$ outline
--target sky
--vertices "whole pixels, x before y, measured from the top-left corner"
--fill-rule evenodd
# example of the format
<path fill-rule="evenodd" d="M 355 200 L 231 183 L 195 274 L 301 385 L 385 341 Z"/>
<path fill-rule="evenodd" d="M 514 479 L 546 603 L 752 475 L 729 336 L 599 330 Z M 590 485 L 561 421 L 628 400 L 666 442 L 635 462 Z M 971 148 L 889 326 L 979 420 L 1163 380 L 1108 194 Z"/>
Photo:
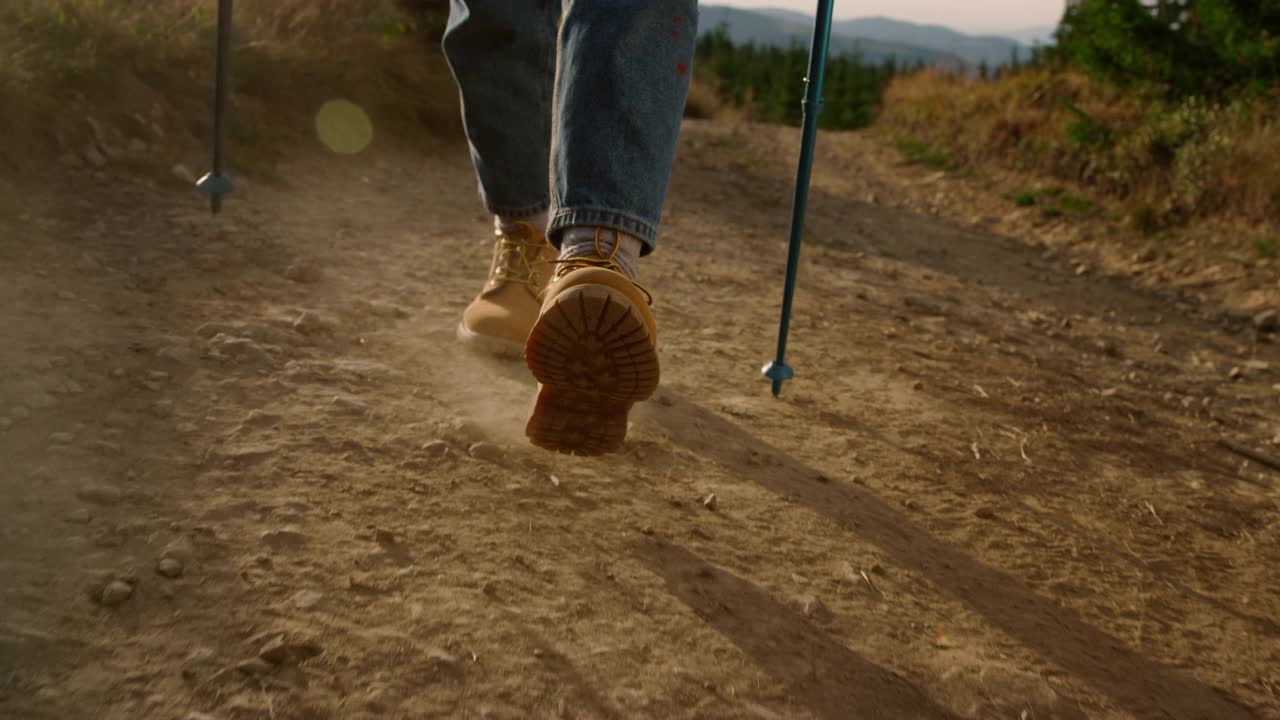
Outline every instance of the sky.
<path fill-rule="evenodd" d="M 978 2 L 963 2 L 959 0 L 835 0 L 834 13 L 837 20 L 871 16 L 881 16 L 923 24 L 936 24 L 967 32 L 1013 31 L 1038 26 L 1058 24 L 1065 7 L 1065 0 L 982 0 Z M 778 7 L 801 11 L 813 15 L 817 5 L 816 0 L 705 0 L 707 4 L 721 4 L 744 8 Z"/>

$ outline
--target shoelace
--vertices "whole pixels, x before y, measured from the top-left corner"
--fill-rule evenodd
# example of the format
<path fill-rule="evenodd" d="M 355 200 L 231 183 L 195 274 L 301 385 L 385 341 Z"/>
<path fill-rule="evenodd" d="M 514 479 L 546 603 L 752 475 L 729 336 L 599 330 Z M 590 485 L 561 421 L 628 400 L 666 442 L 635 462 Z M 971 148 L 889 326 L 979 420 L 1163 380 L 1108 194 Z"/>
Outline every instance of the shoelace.
<path fill-rule="evenodd" d="M 616 272 L 628 278 L 646 297 L 648 306 L 653 306 L 654 298 L 651 292 L 637 281 L 629 277 L 622 267 L 614 259 L 620 247 L 620 243 L 616 238 L 612 250 L 606 254 L 601 245 L 601 231 L 606 228 L 596 227 L 594 241 L 595 256 L 583 256 L 567 259 L 557 259 L 550 262 L 560 267 L 554 272 L 553 282 L 573 270 L 591 267 L 600 268 Z"/>
<path fill-rule="evenodd" d="M 510 282 L 524 285 L 535 295 L 539 294 L 542 288 L 537 280 L 537 256 L 544 250 L 545 242 L 533 226 L 527 223 L 521 222 L 516 224 L 523 227 L 523 237 L 516 237 L 505 229 L 500 231 L 496 248 L 497 257 L 492 280 L 499 283 Z"/>

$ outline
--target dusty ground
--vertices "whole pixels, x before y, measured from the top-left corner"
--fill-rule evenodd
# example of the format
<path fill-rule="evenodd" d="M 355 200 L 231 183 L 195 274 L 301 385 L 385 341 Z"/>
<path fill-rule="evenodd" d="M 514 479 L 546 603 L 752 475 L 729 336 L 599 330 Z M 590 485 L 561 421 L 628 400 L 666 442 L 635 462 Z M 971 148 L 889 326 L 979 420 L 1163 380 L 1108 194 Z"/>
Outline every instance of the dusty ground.
<path fill-rule="evenodd" d="M 0 716 L 16 718 L 1199 718 L 1280 718 L 1280 475 L 1219 443 L 1280 455 L 1280 348 L 1270 336 L 1212 321 L 1121 279 L 1083 273 L 1026 242 L 903 209 L 929 172 L 899 166 L 857 134 L 823 138 L 789 359 L 800 375 L 777 401 L 758 372 L 773 351 L 796 132 L 690 122 L 683 141 L 661 249 L 642 270 L 657 299 L 665 377 L 657 398 L 637 411 L 627 454 L 593 461 L 549 455 L 525 445 L 520 432 L 533 390 L 519 366 L 467 357 L 452 341 L 452 324 L 481 281 L 490 253 L 465 153 L 456 143 L 413 152 L 388 146 L 352 161 L 299 152 L 283 187 L 248 183 L 216 220 L 179 184 L 123 174 L 118 184 L 68 169 L 55 188 L 9 187 L 0 210 Z"/>

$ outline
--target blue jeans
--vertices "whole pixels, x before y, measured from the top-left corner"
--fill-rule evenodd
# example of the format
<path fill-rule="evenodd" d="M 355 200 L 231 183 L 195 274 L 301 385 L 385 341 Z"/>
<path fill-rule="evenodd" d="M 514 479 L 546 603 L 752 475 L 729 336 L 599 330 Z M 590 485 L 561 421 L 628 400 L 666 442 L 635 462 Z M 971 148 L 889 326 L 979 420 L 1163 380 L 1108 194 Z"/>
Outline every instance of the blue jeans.
<path fill-rule="evenodd" d="M 450 16 L 443 42 L 444 53 L 460 90 L 464 123 L 483 200 L 489 212 L 506 217 L 525 217 L 549 210 L 548 238 L 558 246 L 559 231 L 572 226 L 604 226 L 641 238 L 647 255 L 655 246 L 690 78 L 696 36 L 697 0 L 451 0 Z"/>

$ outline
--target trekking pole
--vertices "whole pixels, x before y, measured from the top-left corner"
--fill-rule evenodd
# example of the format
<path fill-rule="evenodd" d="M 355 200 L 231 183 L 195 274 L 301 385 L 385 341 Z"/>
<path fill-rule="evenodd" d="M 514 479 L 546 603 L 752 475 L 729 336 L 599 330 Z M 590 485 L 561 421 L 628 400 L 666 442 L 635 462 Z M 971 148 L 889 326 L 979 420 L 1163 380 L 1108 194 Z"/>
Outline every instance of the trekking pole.
<path fill-rule="evenodd" d="M 224 164 L 224 146 L 226 130 L 225 120 L 228 88 L 228 69 L 230 49 L 232 14 L 232 0 L 218 0 L 218 15 L 215 78 L 214 119 L 212 158 L 213 169 L 196 183 L 197 190 L 211 194 L 211 211 L 215 214 L 220 212 L 222 205 L 222 195 L 231 192 L 233 186 L 230 177 L 223 174 Z"/>
<path fill-rule="evenodd" d="M 802 138 L 790 230 L 790 240 L 776 358 L 763 368 L 763 374 L 772 380 L 772 392 L 775 397 L 780 395 L 782 383 L 795 377 L 795 371 L 785 363 L 785 353 L 801 243 L 803 224 L 809 186 L 818 118 L 823 104 L 822 91 L 832 18 L 833 0 L 819 0 L 811 44 L 805 96 L 802 105 Z"/>

